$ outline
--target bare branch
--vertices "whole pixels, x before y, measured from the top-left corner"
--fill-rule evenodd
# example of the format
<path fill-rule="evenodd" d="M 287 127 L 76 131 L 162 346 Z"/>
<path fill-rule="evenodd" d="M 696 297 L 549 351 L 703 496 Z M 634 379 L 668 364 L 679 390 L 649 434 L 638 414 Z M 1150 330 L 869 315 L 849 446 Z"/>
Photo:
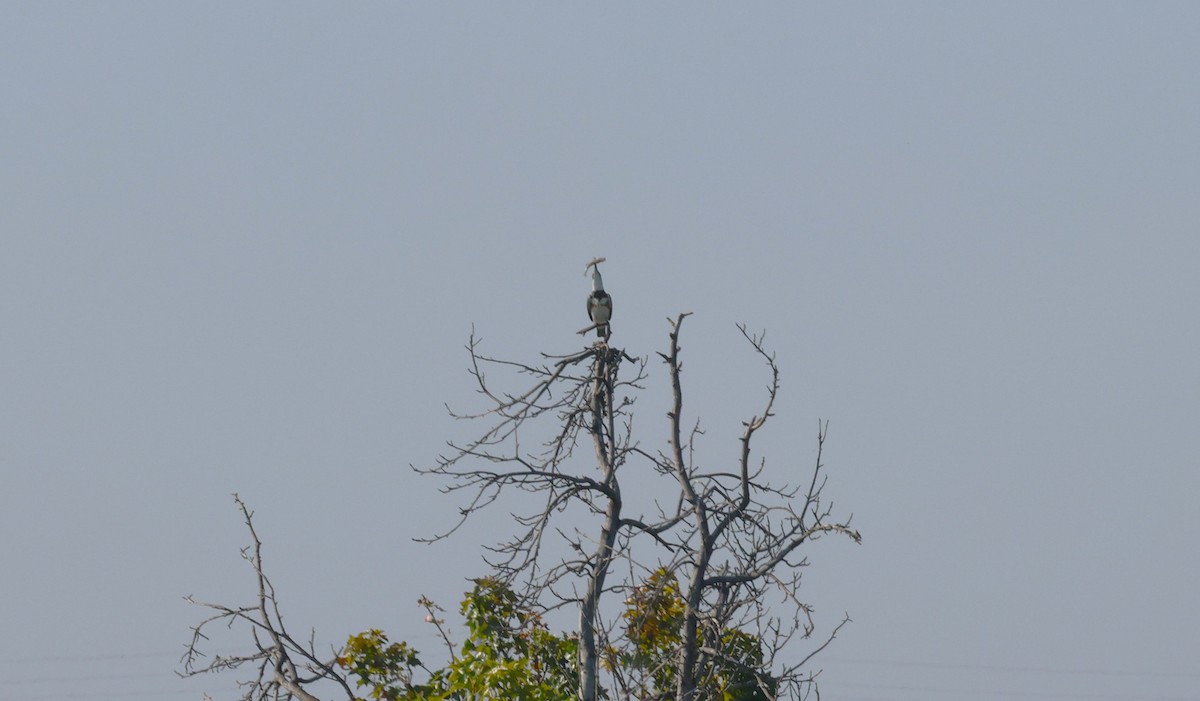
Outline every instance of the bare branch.
<path fill-rule="evenodd" d="M 249 665 L 255 668 L 255 676 L 238 684 L 246 690 L 242 698 L 246 701 L 279 697 L 296 698 L 306 701 L 320 701 L 303 687 L 321 680 L 333 682 L 343 690 L 346 699 L 353 701 L 354 693 L 344 676 L 335 668 L 337 653 L 329 660 L 318 657 L 312 637 L 306 644 L 298 641 L 290 634 L 283 620 L 275 590 L 263 567 L 262 544 L 253 523 L 253 514 L 236 493 L 234 499 L 242 514 L 252 542 L 242 550 L 242 555 L 254 572 L 257 585 L 256 603 L 247 606 L 235 607 L 201 601 L 189 596 L 185 601 L 214 612 L 192 628 L 192 637 L 181 660 L 183 677 L 223 672 Z M 222 624 L 228 628 L 241 624 L 249 627 L 254 646 L 252 651 L 234 655 L 217 655 L 205 662 L 207 656 L 200 648 L 210 639 L 205 630 L 215 624 Z"/>

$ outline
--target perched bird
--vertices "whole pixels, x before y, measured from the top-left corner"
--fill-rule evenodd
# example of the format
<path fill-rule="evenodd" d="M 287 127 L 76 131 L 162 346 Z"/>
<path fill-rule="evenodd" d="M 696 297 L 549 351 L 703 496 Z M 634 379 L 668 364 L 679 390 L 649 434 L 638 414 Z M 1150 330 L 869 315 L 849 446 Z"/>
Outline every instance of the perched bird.
<path fill-rule="evenodd" d="M 609 327 L 608 323 L 611 318 L 612 310 L 612 300 L 610 295 L 604 290 L 600 272 L 598 268 L 598 262 L 604 259 L 599 259 L 590 265 L 593 271 L 593 290 L 587 298 L 587 309 L 589 317 L 596 326 L 597 336 L 602 338 L 607 336 L 609 332 Z"/>

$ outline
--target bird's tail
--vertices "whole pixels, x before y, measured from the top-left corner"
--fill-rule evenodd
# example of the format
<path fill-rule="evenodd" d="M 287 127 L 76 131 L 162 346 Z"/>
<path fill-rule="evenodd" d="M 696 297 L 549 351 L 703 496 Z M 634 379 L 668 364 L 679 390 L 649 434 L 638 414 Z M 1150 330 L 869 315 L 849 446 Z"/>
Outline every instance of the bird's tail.
<path fill-rule="evenodd" d="M 607 324 L 602 325 L 598 325 L 596 328 L 596 333 L 597 337 L 603 338 L 606 334 L 607 330 Z"/>

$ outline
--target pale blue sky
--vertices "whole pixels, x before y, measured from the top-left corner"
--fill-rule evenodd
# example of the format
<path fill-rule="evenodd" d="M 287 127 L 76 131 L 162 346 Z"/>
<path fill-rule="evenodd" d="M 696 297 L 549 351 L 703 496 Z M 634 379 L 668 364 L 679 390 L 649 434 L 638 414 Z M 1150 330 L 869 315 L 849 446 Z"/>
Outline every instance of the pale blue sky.
<path fill-rule="evenodd" d="M 827 626 L 847 611 L 855 621 L 822 659 L 822 698 L 838 701 L 941 699 L 1199 699 L 1200 534 L 1200 352 L 1200 11 L 1194 3 L 871 3 L 685 5 L 148 3 L 0 4 L 0 564 L 0 699 L 232 698 L 233 678 L 179 682 L 171 674 L 197 611 L 182 604 L 183 594 L 233 602 L 252 590 L 236 551 L 246 540 L 228 493 L 238 491 L 253 506 L 290 622 L 332 643 L 371 625 L 432 647 L 414 600 L 424 592 L 450 605 L 480 568 L 477 545 L 510 526 L 502 508 L 449 544 L 430 549 L 408 541 L 446 523 L 454 505 L 409 472 L 465 430 L 445 417 L 442 402 L 468 407 L 473 398 L 462 347 L 473 323 L 492 353 L 518 359 L 579 348 L 588 259 L 606 255 L 605 280 L 615 299 L 614 343 L 641 357 L 665 348 L 668 316 L 692 310 L 684 341 L 690 415 L 703 418 L 709 463 L 733 459 L 739 420 L 756 411 L 764 377 L 733 324 L 764 328 L 785 374 L 777 419 L 761 444 L 776 470 L 809 466 L 817 418 L 831 419 L 829 492 L 863 532 L 863 546 L 829 540 L 816 546 L 804 594 Z M 639 426 L 651 444 L 666 404 L 662 372 L 653 362 Z"/>

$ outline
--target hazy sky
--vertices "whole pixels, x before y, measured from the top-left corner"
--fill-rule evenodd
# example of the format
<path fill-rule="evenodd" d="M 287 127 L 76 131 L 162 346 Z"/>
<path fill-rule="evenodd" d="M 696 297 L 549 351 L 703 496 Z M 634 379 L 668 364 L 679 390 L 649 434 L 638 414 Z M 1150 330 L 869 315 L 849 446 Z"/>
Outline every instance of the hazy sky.
<path fill-rule="evenodd" d="M 503 506 L 450 543 L 430 548 L 410 541 L 450 522 L 455 504 L 410 472 L 468 429 L 447 419 L 442 405 L 477 406 L 462 347 L 473 324 L 490 353 L 518 360 L 581 348 L 587 260 L 606 255 L 605 280 L 615 300 L 613 343 L 640 357 L 666 348 L 667 316 L 692 311 L 683 339 L 689 416 L 703 419 L 706 463 L 734 460 L 740 420 L 757 411 L 766 376 L 734 325 L 766 330 L 784 374 L 778 414 L 760 446 L 782 476 L 810 465 L 818 418 L 830 419 L 828 494 L 864 534 L 864 543 L 818 542 L 803 592 L 827 630 L 846 611 L 855 620 L 821 659 L 822 698 L 837 701 L 960 699 L 1200 699 L 1200 469 L 1200 7 L 1193 3 L 415 4 L 4 2 L 0 12 L 0 699 L 233 699 L 234 677 L 179 681 L 172 674 L 198 611 L 180 597 L 247 602 L 254 584 L 237 551 L 247 540 L 229 494 L 237 490 L 253 508 L 289 622 L 331 644 L 370 626 L 433 647 L 414 599 L 425 593 L 451 606 L 481 568 L 478 545 L 512 528 Z M 659 445 L 667 402 L 662 367 L 653 362 L 638 424 L 644 445 Z"/>

